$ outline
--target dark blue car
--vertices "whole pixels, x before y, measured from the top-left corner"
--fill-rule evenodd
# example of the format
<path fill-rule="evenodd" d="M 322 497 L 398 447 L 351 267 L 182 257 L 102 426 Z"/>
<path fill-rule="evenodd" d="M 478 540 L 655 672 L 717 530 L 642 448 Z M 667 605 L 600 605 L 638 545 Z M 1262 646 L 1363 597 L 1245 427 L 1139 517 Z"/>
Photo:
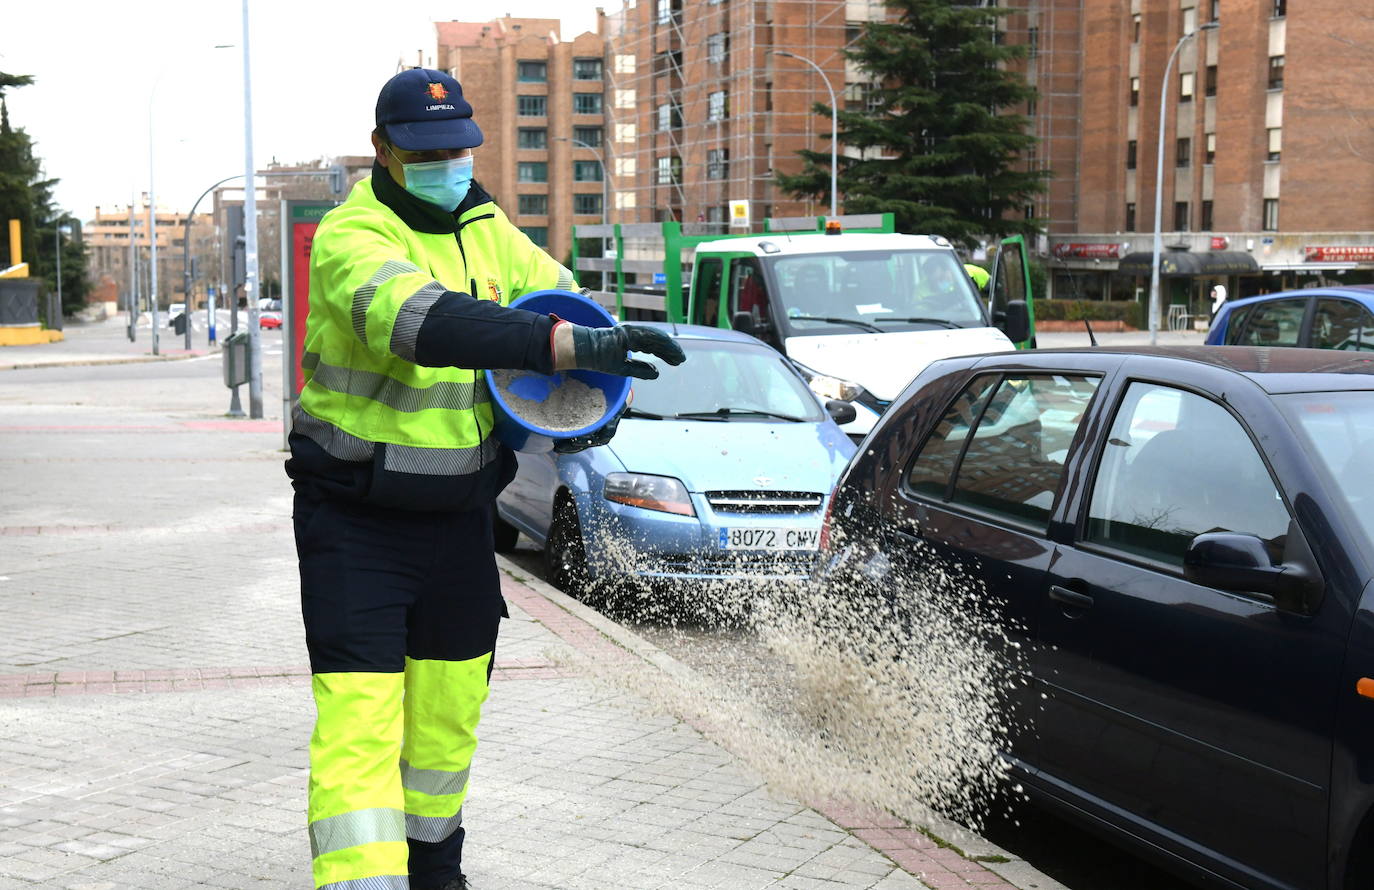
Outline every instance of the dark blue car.
<path fill-rule="evenodd" d="M 1247 298 L 1224 303 L 1213 320 L 1205 342 L 1210 345 L 1232 345 L 1317 348 L 1350 351 L 1374 351 L 1374 284 L 1337 287 L 1325 287 L 1283 292 Z"/>
<path fill-rule="evenodd" d="M 1210 887 L 1348 889 L 1374 887 L 1374 472 L 1374 363 L 1360 356 L 1308 349 L 1184 348 L 1040 351 L 940 360 L 914 380 L 875 427 L 838 483 L 825 524 L 818 581 L 836 590 L 877 575 L 877 589 L 900 602 L 904 583 L 929 574 L 931 559 L 956 564 L 974 577 L 1023 657 L 1005 696 L 1013 727 L 1005 748 L 1016 780 L 1038 800 Z"/>

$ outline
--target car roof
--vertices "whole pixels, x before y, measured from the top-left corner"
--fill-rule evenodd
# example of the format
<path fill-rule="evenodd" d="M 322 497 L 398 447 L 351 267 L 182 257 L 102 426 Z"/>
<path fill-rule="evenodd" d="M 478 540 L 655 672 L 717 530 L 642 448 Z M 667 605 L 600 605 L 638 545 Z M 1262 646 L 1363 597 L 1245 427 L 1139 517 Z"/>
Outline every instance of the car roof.
<path fill-rule="evenodd" d="M 1341 297 L 1357 300 L 1374 309 L 1374 285 L 1338 285 L 1305 288 L 1260 295 L 1231 300 L 1222 305 L 1230 311 L 1245 306 L 1257 303 L 1281 299 L 1306 298 L 1316 296 Z"/>
<path fill-rule="evenodd" d="M 1040 349 L 1000 356 L 1006 358 L 1016 355 L 1027 357 L 1060 354 L 1109 354 L 1123 357 L 1148 356 L 1177 361 L 1197 362 L 1244 375 L 1271 394 L 1336 390 L 1374 390 L 1374 355 L 1367 356 L 1332 350 L 1287 347 L 1199 346 L 1135 346 Z"/>
<path fill-rule="evenodd" d="M 710 340 L 723 342 L 746 343 L 763 346 L 769 348 L 767 344 L 755 337 L 735 330 L 695 324 L 678 324 L 670 322 L 646 322 L 634 321 L 630 323 L 660 329 L 678 339 L 695 340 Z"/>

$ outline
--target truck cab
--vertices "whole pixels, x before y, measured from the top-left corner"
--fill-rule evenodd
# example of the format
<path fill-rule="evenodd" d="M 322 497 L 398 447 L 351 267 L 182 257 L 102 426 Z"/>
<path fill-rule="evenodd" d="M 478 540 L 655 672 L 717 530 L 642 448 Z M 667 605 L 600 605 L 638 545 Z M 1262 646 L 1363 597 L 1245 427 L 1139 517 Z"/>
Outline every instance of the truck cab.
<path fill-rule="evenodd" d="M 854 439 L 862 438 L 905 385 L 930 362 L 945 357 L 1011 350 L 1029 337 L 1030 321 L 1023 282 L 1024 244 L 1012 244 L 1020 253 L 995 270 L 990 305 L 985 303 L 949 242 L 937 236 L 868 233 L 800 234 L 776 233 L 698 243 L 685 312 L 688 322 L 743 330 L 771 344 L 795 363 L 820 396 L 854 402 L 858 416 L 843 427 Z"/>

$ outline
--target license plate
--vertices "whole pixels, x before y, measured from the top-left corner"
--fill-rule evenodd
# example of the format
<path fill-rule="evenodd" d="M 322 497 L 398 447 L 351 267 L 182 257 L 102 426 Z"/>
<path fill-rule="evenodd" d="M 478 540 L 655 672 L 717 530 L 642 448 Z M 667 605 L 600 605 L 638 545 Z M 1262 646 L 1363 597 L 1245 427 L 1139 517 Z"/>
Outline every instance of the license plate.
<path fill-rule="evenodd" d="M 719 548 L 725 550 L 771 550 L 776 551 L 799 550 L 818 550 L 819 528 L 770 528 L 748 527 L 746 528 L 721 528 L 718 533 Z"/>

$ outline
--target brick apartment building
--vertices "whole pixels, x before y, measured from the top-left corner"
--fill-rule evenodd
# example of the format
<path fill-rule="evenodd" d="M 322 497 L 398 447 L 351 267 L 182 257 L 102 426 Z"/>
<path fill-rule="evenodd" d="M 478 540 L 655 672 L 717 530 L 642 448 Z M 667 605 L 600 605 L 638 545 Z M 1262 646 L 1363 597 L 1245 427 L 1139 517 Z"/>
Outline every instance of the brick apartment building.
<path fill-rule="evenodd" d="M 99 288 L 107 279 L 117 290 L 119 311 L 129 307 L 132 282 L 130 274 L 131 232 L 139 264 L 139 280 L 137 284 L 141 308 L 146 310 L 149 304 L 152 214 L 146 203 L 139 203 L 131 220 L 130 207 L 96 208 L 94 217 L 83 224 L 83 235 L 86 243 L 88 279 Z M 185 256 L 184 237 L 187 213 L 158 209 L 156 216 L 159 306 L 165 310 L 172 302 L 184 302 L 183 260 Z M 215 230 L 210 214 L 198 213 L 190 220 L 191 254 L 204 264 L 215 256 Z"/>
<path fill-rule="evenodd" d="M 1054 296 L 1131 299 L 1147 291 L 1153 228 L 1161 85 L 1166 96 L 1161 226 L 1165 251 L 1182 274 L 1166 278 L 1167 299 L 1200 301 L 1211 283 L 1228 283 L 1234 296 L 1323 281 L 1374 282 L 1374 95 L 1366 88 L 1374 69 L 1374 11 L 1335 0 L 1242 0 L 1023 0 L 1007 23 L 1008 37 L 1031 45 L 1026 75 L 1042 92 L 1036 107 L 1027 110 L 1042 144 L 1032 163 L 1055 171 L 1049 193 L 1033 211 L 1047 218 L 1049 237 L 1043 240 Z M 1162 83 L 1167 63 L 1183 35 L 1215 20 L 1218 29 L 1201 31 L 1180 45 L 1167 85 Z"/>
<path fill-rule="evenodd" d="M 536 242 L 561 260 L 570 253 L 572 224 L 601 223 L 610 185 L 602 175 L 606 158 L 606 45 L 601 34 L 584 33 L 569 40 L 560 39 L 560 21 L 553 19 L 514 18 L 509 15 L 486 22 L 436 22 L 436 67 L 451 71 L 461 82 L 486 140 L 477 155 L 474 176 L 513 220 Z"/>

